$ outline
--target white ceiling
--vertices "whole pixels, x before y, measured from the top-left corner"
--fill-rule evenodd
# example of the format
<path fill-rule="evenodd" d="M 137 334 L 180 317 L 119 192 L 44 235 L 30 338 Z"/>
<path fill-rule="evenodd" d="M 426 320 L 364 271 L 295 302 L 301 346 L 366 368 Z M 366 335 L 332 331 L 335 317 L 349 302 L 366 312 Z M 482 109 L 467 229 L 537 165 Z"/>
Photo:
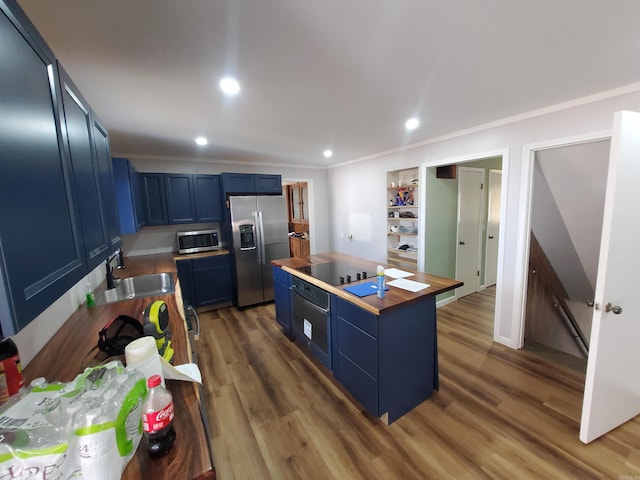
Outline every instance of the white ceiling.
<path fill-rule="evenodd" d="M 205 159 L 322 166 L 356 159 L 561 102 L 640 82 L 640 0 L 102 0 L 17 0 L 109 130 L 114 155 Z M 227 74 L 236 75 L 243 91 L 233 99 L 224 98 L 217 87 L 218 79 Z M 404 130 L 405 119 L 415 115 L 422 119 L 421 127 L 409 134 Z M 206 147 L 198 147 L 193 139 L 202 134 L 210 140 Z M 335 155 L 328 161 L 321 154 L 328 147 Z"/>

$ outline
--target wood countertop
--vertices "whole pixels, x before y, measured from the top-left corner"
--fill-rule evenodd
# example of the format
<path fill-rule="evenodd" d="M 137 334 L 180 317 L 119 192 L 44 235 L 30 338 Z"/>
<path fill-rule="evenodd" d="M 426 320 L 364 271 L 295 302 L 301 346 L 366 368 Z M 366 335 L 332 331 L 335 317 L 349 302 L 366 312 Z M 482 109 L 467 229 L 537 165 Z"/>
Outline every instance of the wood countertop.
<path fill-rule="evenodd" d="M 229 255 L 230 252 L 226 249 L 220 249 L 213 251 L 203 252 L 188 254 L 180 254 L 176 252 L 173 253 L 174 260 L 176 261 L 201 258 L 213 256 Z"/>
<path fill-rule="evenodd" d="M 346 284 L 334 286 L 295 269 L 307 266 L 315 264 L 333 262 L 344 262 L 363 270 L 367 270 L 375 272 L 378 265 L 382 265 L 385 269 L 390 268 L 398 268 L 393 265 L 384 263 L 380 263 L 354 256 L 333 252 L 329 252 L 305 257 L 291 258 L 273 260 L 272 264 L 277 266 L 290 273 L 348 301 L 378 316 L 385 311 L 431 296 L 437 295 L 462 286 L 462 282 L 452 279 L 414 271 L 405 268 L 401 270 L 408 271 L 414 274 L 409 280 L 425 283 L 431 286 L 416 293 L 390 286 L 383 299 L 379 299 L 375 294 L 364 297 L 359 297 L 344 290 L 348 286 L 374 281 L 374 277 Z M 385 278 L 387 283 L 392 280 L 389 276 Z"/>
<path fill-rule="evenodd" d="M 125 270 L 117 270 L 116 275 L 122 278 L 146 274 L 169 272 L 173 273 L 176 286 L 175 294 L 121 301 L 97 306 L 90 309 L 83 305 L 73 314 L 23 371 L 26 385 L 36 377 L 44 377 L 49 381 L 69 382 L 86 367 L 93 355 L 85 358 L 86 354 L 97 344 L 99 332 L 109 320 L 123 314 L 142 320 L 142 312 L 150 302 L 162 299 L 168 306 L 175 365 L 191 362 L 191 352 L 189 346 L 180 291 L 173 253 L 126 257 Z M 199 389 L 196 383 L 167 380 L 167 387 L 173 395 L 175 410 L 174 425 L 177 435 L 176 443 L 167 456 L 154 460 L 150 459 L 146 453 L 142 439 L 136 453 L 123 472 L 122 479 L 176 479 L 215 478 L 215 474 L 200 411 Z M 101 360 L 102 353 L 96 350 L 96 360 Z"/>

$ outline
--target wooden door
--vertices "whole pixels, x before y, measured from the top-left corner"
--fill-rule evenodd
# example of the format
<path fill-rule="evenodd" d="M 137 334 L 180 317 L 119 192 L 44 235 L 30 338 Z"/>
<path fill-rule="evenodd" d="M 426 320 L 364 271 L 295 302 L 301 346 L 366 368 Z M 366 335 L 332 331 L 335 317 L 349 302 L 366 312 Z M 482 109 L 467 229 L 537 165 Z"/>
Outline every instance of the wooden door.
<path fill-rule="evenodd" d="M 458 239 L 456 265 L 456 279 L 464 282 L 464 285 L 456 290 L 456 296 L 459 298 L 478 291 L 480 283 L 480 274 L 481 264 L 480 260 L 483 210 L 484 169 L 465 167 L 460 167 L 458 179 Z"/>
<path fill-rule="evenodd" d="M 640 240 L 640 219 L 636 210 L 640 178 L 640 114 L 632 112 L 617 112 L 614 119 L 603 221 L 602 235 L 595 295 L 595 305 L 586 377 L 580 435 L 581 441 L 588 443 L 639 414 L 640 410 L 640 379 L 638 346 L 640 342 L 640 303 L 637 292 L 638 261 L 637 246 Z"/>

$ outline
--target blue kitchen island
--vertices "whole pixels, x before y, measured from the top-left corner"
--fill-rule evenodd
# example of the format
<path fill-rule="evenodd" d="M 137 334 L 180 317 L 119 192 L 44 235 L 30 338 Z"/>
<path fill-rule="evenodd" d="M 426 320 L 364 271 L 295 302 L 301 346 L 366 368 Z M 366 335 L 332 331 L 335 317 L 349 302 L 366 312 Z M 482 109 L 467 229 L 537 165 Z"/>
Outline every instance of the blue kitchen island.
<path fill-rule="evenodd" d="M 427 288 L 414 292 L 391 286 L 382 299 L 373 294 L 362 296 L 350 292 L 366 293 L 369 283 L 375 283 L 375 273 L 378 263 L 348 255 L 332 252 L 300 258 L 281 259 L 272 261 L 275 289 L 276 317 L 284 332 L 319 360 L 332 374 L 365 408 L 370 414 L 390 424 L 428 398 L 438 389 L 438 362 L 435 296 L 461 286 L 462 282 L 442 277 L 412 271 L 409 280 L 429 284 Z M 382 264 L 386 269 L 394 266 Z M 386 277 L 387 282 L 394 279 Z"/>

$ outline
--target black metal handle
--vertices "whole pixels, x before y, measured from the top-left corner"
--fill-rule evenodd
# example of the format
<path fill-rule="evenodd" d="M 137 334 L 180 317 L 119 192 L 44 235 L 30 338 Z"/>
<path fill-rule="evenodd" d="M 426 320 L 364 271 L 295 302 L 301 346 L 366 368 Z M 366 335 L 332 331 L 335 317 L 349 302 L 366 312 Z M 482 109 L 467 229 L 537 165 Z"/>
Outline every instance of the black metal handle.
<path fill-rule="evenodd" d="M 459 245 L 465 245 L 465 242 L 463 241 L 459 241 Z"/>

